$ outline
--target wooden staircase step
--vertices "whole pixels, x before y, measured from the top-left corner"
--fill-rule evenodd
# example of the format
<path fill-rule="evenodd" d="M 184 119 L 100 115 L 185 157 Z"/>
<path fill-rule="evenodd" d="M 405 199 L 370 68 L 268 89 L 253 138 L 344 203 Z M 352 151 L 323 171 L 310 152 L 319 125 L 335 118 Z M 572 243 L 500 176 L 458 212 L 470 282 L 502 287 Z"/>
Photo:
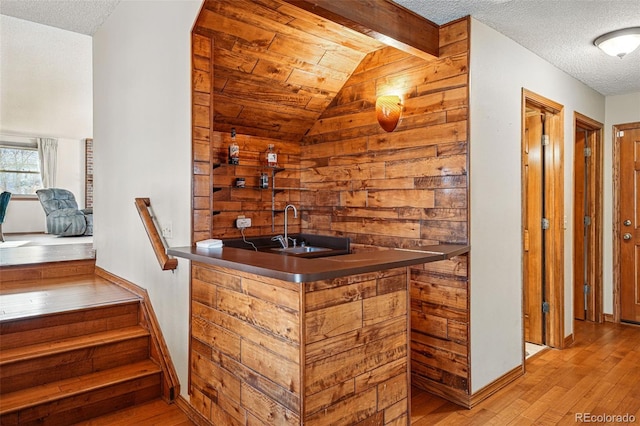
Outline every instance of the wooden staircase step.
<path fill-rule="evenodd" d="M 0 322 L 0 350 L 3 351 L 21 346 L 28 342 L 32 344 L 37 344 L 106 331 L 126 327 L 136 326 L 140 321 L 139 312 L 140 302 L 138 298 L 126 303 L 117 303 L 34 317 L 14 319 Z"/>
<path fill-rule="evenodd" d="M 149 320 L 149 312 L 145 307 L 145 297 L 96 275 L 0 282 L 0 425 L 69 425 L 128 408 L 161 398 L 172 400 L 179 390 L 163 371 L 165 358 L 159 357 L 162 348 L 154 337 L 155 323 Z"/>
<path fill-rule="evenodd" d="M 161 390 L 161 368 L 150 359 L 131 364 L 46 384 L 6 394 L 0 400 L 0 425 L 22 424 L 62 424 L 66 423 L 63 419 L 67 416 L 71 419 L 79 420 L 122 408 L 140 402 L 158 398 Z"/>
<path fill-rule="evenodd" d="M 138 337 L 149 336 L 148 330 L 139 325 L 129 327 L 73 337 L 32 345 L 13 348 L 0 352 L 0 368 L 4 367 L 12 363 L 57 354 L 75 349 L 79 349 L 97 346 L 132 339 Z"/>
<path fill-rule="evenodd" d="M 77 277 L 71 277 L 0 284 L 0 325 L 10 320 L 44 316 L 64 312 L 96 307 L 118 303 L 139 300 L 140 298 L 131 292 L 104 279 L 93 275 Z M 3 268 L 2 273 L 6 273 Z"/>
<path fill-rule="evenodd" d="M 0 275 L 0 284 L 11 282 L 20 282 L 26 280 L 40 280 L 54 278 L 81 276 L 95 273 L 95 253 L 91 254 L 94 258 L 86 260 L 88 249 L 80 253 L 59 253 L 61 257 L 77 257 L 76 259 L 59 261 L 55 260 L 46 263 L 26 264 L 33 261 L 33 253 L 43 247 L 17 247 L 11 248 L 11 252 L 15 251 L 22 255 L 18 260 L 15 255 L 10 259 L 1 259 L 0 264 L 2 271 Z M 19 264 L 5 265 L 6 262 L 15 262 Z M 9 251 L 5 249 L 5 254 Z"/>
<path fill-rule="evenodd" d="M 15 348 L 0 353 L 0 396 L 26 388 L 102 370 L 142 360 L 149 358 L 150 333 L 140 325 L 123 329 L 65 339 L 60 341 Z"/>

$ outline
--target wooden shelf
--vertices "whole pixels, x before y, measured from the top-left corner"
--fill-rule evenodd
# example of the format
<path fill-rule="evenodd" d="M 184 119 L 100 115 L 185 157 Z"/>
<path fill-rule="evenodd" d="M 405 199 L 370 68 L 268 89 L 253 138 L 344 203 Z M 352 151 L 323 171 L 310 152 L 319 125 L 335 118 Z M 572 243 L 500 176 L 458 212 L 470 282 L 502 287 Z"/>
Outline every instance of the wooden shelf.
<path fill-rule="evenodd" d="M 262 188 L 258 186 L 245 186 L 243 187 L 232 186 L 228 187 L 231 189 L 244 190 L 262 190 L 260 191 L 267 190 L 271 190 L 274 189 L 270 187 L 264 188 Z"/>
<path fill-rule="evenodd" d="M 285 170 L 287 170 L 283 167 L 274 167 L 262 165 L 250 164 L 239 164 L 217 163 L 213 163 L 211 167 L 214 169 L 218 168 L 222 166 L 229 167 L 242 167 L 249 168 L 257 170 L 266 171 L 271 171 L 275 174 Z"/>

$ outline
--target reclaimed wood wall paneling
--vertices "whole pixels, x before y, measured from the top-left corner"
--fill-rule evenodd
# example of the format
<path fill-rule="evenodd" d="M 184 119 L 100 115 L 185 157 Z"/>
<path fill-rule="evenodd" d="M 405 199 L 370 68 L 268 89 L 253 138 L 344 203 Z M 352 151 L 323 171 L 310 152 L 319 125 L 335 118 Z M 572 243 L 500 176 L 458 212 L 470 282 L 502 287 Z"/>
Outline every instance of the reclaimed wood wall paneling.
<path fill-rule="evenodd" d="M 413 57 L 390 47 L 371 53 L 360 62 L 349 81 L 333 98 L 309 103 L 303 116 L 309 118 L 308 111 L 320 111 L 329 105 L 301 143 L 279 138 L 284 133 L 266 132 L 264 136 L 238 134 L 242 157 L 248 165 L 259 164 L 261 155 L 270 142 L 276 145 L 282 165 L 291 169 L 285 180 L 287 188 L 303 187 L 302 191 L 287 189 L 276 193 L 277 210 L 291 202 L 303 207 L 299 219 L 292 224 L 292 231 L 305 230 L 351 237 L 357 251 L 374 247 L 408 247 L 449 242 L 468 242 L 467 122 L 468 118 L 468 19 L 441 27 L 441 57 L 433 62 Z M 214 237 L 238 237 L 232 223 L 238 214 L 249 214 L 255 225 L 246 231 L 249 236 L 271 234 L 271 200 L 258 191 L 240 193 L 227 187 L 217 193 L 205 195 L 219 181 L 229 185 L 241 170 L 230 167 L 212 168 L 216 162 L 225 162 L 230 137 L 228 131 L 214 131 L 214 105 L 231 109 L 239 116 L 242 107 L 233 103 L 215 102 L 215 97 L 229 82 L 229 78 L 247 77 L 243 64 L 239 70 L 219 69 L 215 79 L 212 41 L 227 53 L 220 56 L 226 60 L 261 51 L 259 37 L 252 44 L 202 27 L 194 36 L 193 203 L 193 241 Z M 452 341 L 442 336 L 444 332 L 459 339 L 468 335 L 468 310 L 454 311 L 446 305 L 411 299 L 412 315 L 429 315 L 443 325 L 434 335 L 413 329 L 415 342 L 428 337 L 434 356 L 443 358 L 442 370 L 431 366 L 423 376 L 414 375 L 414 383 L 428 389 L 433 386 L 441 394 L 469 394 L 468 349 L 466 355 L 466 369 L 457 369 L 455 375 L 444 368 L 448 355 L 463 363 L 464 355 L 450 351 Z M 397 131 L 385 134 L 375 121 L 373 111 L 376 91 L 385 89 L 395 82 L 407 90 L 404 116 Z M 464 256 L 457 260 L 455 270 L 439 267 L 427 268 L 427 273 L 466 283 L 469 268 Z M 263 71 L 248 82 L 284 81 L 281 71 L 269 66 L 269 59 L 260 57 L 253 69 Z M 432 204 L 416 203 L 411 196 L 417 189 L 433 195 Z M 292 98 L 294 104 L 307 91 L 316 95 L 322 91 L 301 86 Z M 394 194 L 392 205 L 384 205 L 385 193 Z M 276 231 L 282 228 L 282 214 L 276 214 Z M 264 114 L 266 124 L 282 116 Z M 236 91 L 249 90 L 249 86 L 230 85 Z M 222 214 L 212 217 L 211 210 L 221 210 Z M 263 1 L 269 4 L 281 3 L 277 1 Z M 251 60 L 237 63 L 251 64 Z"/>
<path fill-rule="evenodd" d="M 409 56 L 392 48 L 386 48 L 368 55 L 304 139 L 301 160 L 305 167 L 301 172 L 302 202 L 307 207 L 303 224 L 313 231 L 351 237 L 356 250 L 367 250 L 371 247 L 408 247 L 444 243 L 468 243 L 468 25 L 467 19 L 442 27 L 442 58 L 429 62 Z M 469 318 L 468 267 L 466 255 L 447 261 L 424 265 L 413 270 L 411 284 L 412 346 L 412 381 L 414 385 L 446 395 L 470 395 L 470 382 L 468 340 Z M 395 82 L 405 91 L 403 119 L 393 133 L 383 132 L 375 122 L 374 99 Z"/>

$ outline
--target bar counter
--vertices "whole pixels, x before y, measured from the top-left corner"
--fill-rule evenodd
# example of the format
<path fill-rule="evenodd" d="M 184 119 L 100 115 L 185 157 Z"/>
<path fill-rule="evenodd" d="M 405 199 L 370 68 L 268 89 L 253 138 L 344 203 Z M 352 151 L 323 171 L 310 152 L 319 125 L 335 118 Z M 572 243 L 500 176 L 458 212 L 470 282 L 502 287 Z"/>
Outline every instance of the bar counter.
<path fill-rule="evenodd" d="M 469 252 L 469 245 L 435 245 L 422 247 L 418 249 L 392 249 L 309 259 L 290 255 L 274 254 L 257 251 L 227 247 L 205 249 L 194 247 L 177 247 L 168 249 L 167 254 L 177 257 L 189 259 L 193 261 L 218 266 L 286 281 L 299 283 L 336 278 L 357 274 L 444 260 Z"/>
<path fill-rule="evenodd" d="M 410 270 L 412 266 L 444 260 L 468 252 L 469 246 L 441 245 L 412 250 L 389 249 L 317 258 L 308 258 L 229 247 L 206 249 L 191 247 L 170 248 L 167 254 L 191 260 L 190 378 L 189 383 L 190 403 L 214 425 L 259 425 L 313 426 L 367 424 L 410 425 L 411 358 L 410 345 Z"/>

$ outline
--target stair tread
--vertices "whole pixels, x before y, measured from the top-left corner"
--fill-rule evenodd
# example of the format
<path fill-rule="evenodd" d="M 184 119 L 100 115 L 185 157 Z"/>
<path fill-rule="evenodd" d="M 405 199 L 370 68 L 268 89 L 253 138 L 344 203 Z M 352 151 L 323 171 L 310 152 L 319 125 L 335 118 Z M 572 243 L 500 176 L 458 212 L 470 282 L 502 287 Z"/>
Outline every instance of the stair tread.
<path fill-rule="evenodd" d="M 73 350 L 113 343 L 144 336 L 149 336 L 148 330 L 139 325 L 79 336 L 31 345 L 7 349 L 0 352 L 0 366 L 4 366 L 11 363 L 56 354 Z"/>
<path fill-rule="evenodd" d="M 139 362 L 67 379 L 13 392 L 2 396 L 0 404 L 0 414 L 4 415 L 15 411 L 54 401 L 112 385 L 155 374 L 161 373 L 160 367 L 150 359 Z"/>
<path fill-rule="evenodd" d="M 97 307 L 136 302 L 140 301 L 140 297 L 125 289 L 102 278 L 92 275 L 87 275 L 74 278 L 64 277 L 55 279 L 35 280 L 0 284 L 0 323 L 52 315 L 68 312 L 91 309 Z"/>

